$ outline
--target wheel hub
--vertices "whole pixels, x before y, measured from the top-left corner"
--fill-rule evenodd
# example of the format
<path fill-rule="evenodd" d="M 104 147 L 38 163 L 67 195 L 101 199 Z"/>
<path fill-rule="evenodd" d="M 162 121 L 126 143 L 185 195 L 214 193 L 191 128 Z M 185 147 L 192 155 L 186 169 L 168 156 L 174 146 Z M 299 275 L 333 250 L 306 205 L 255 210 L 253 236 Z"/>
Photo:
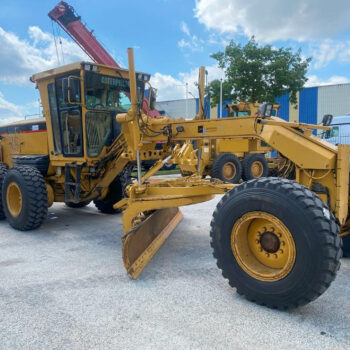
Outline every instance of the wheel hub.
<path fill-rule="evenodd" d="M 228 162 L 224 164 L 223 169 L 223 175 L 226 179 L 230 180 L 234 178 L 236 174 L 236 168 L 235 164 L 231 162 Z"/>
<path fill-rule="evenodd" d="M 6 202 L 8 209 L 10 213 L 13 217 L 17 217 L 21 213 L 22 207 L 22 196 L 21 191 L 19 187 L 16 182 L 11 182 L 8 186 L 6 192 Z"/>
<path fill-rule="evenodd" d="M 262 176 L 263 172 L 263 164 L 259 161 L 255 161 L 254 163 L 253 161 L 251 168 L 251 172 L 254 178 L 260 178 Z"/>
<path fill-rule="evenodd" d="M 291 271 L 294 265 L 296 256 L 296 250 L 293 236 L 286 226 L 277 218 L 269 213 L 261 212 L 249 212 L 236 221 L 232 229 L 231 238 L 231 248 L 236 261 L 245 272 L 256 279 L 268 282 L 275 282 L 287 276 Z"/>
<path fill-rule="evenodd" d="M 271 253 L 275 253 L 279 250 L 281 243 L 279 239 L 273 232 L 268 232 L 268 231 L 263 233 L 260 239 L 260 244 L 261 246 L 266 252 Z"/>

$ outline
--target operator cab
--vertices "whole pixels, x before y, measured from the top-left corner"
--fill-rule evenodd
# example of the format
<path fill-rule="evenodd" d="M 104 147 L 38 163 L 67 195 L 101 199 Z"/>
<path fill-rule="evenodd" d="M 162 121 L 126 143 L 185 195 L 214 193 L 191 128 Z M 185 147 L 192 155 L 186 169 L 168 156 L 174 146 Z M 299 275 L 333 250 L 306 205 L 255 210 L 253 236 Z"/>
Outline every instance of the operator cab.
<path fill-rule="evenodd" d="M 49 79 L 47 86 L 47 93 L 49 102 L 51 126 L 54 144 L 54 155 L 62 155 L 66 157 L 84 157 L 97 158 L 105 147 L 111 145 L 113 141 L 121 132 L 121 126 L 116 120 L 116 114 L 125 113 L 131 108 L 130 95 L 130 89 L 128 71 L 124 69 L 118 69 L 101 65 L 82 62 L 69 65 L 45 72 L 37 74 L 32 77 L 33 81 L 39 82 L 39 90 L 46 84 L 40 84 L 42 79 Z M 139 104 L 142 104 L 145 86 L 145 82 L 149 81 L 150 75 L 143 73 L 136 73 L 137 79 L 137 91 Z"/>

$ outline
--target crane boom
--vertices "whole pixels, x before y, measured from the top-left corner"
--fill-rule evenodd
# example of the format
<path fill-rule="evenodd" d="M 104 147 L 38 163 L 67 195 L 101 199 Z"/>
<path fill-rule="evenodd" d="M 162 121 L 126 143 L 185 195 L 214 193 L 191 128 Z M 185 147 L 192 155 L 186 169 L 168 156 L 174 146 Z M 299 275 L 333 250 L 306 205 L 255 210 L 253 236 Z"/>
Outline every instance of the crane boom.
<path fill-rule="evenodd" d="M 119 68 L 120 67 L 110 54 L 106 51 L 93 34 L 93 31 L 89 31 L 81 21 L 81 17 L 76 14 L 73 7 L 62 0 L 53 10 L 48 13 L 49 17 L 61 26 L 64 30 L 82 49 L 91 59 L 97 63 Z"/>
<path fill-rule="evenodd" d="M 48 16 L 54 21 L 59 24 L 62 28 L 94 62 L 118 68 L 121 68 L 118 64 L 99 42 L 93 34 L 93 30 L 89 31 L 85 25 L 81 21 L 81 17 L 75 12 L 74 8 L 64 1 L 60 1 L 49 13 Z M 155 117 L 161 114 L 156 110 L 149 110 L 148 105 L 148 99 L 145 97 L 143 101 L 143 109 L 144 113 L 148 114 L 152 117 Z"/>

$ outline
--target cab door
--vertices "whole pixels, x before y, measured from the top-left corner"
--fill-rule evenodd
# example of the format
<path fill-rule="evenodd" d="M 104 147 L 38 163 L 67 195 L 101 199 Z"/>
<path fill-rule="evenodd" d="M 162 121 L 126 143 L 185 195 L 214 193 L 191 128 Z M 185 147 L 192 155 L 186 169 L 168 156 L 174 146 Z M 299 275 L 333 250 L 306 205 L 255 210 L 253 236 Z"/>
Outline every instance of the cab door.
<path fill-rule="evenodd" d="M 63 154 L 64 157 L 82 157 L 84 154 L 82 119 L 82 112 L 81 105 L 77 103 L 77 104 L 68 103 L 63 91 L 64 82 L 68 77 L 57 78 L 55 82 L 56 100 L 56 120 L 52 120 L 53 130 L 55 143 L 55 147 L 57 146 L 57 151 Z M 58 129 L 60 133 L 57 133 Z M 56 127 L 56 134 L 55 132 Z"/>

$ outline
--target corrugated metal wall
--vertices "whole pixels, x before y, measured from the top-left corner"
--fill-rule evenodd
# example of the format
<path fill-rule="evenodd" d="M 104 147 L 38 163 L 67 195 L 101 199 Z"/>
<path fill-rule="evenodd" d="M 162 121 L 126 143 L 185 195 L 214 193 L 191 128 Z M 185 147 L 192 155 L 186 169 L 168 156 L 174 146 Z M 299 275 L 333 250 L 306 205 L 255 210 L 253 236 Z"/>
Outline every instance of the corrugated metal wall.
<path fill-rule="evenodd" d="M 225 100 L 227 101 L 223 101 L 223 105 L 222 116 L 224 118 L 229 116 L 229 112 L 228 108 L 225 108 L 227 104 L 231 104 L 233 102 L 230 100 Z M 217 113 L 216 118 L 220 118 L 220 104 L 217 104 Z"/>
<path fill-rule="evenodd" d="M 164 111 L 166 116 L 168 116 L 174 118 L 186 118 L 186 100 L 184 99 L 182 100 L 177 100 L 157 102 L 156 106 L 158 111 Z M 188 99 L 188 117 L 192 119 L 196 114 L 197 112 L 197 106 L 198 104 L 197 99 L 193 98 L 194 99 Z"/>
<path fill-rule="evenodd" d="M 289 94 L 276 98 L 276 102 L 280 104 L 279 117 L 285 120 L 295 122 L 299 122 L 314 124 L 320 123 L 324 114 L 331 114 L 334 116 L 344 115 L 350 112 L 350 84 L 342 84 L 338 85 L 304 88 L 298 95 L 298 106 L 296 110 L 289 102 Z M 177 118 L 186 116 L 186 100 L 176 100 L 172 101 L 157 102 L 157 109 L 165 111 L 166 115 Z M 193 118 L 198 110 L 198 99 L 188 99 L 188 112 L 189 118 Z M 219 117 L 220 113 L 219 104 L 217 109 L 212 109 L 211 118 Z M 228 117 L 228 110 L 223 108 L 223 117 Z M 209 118 L 210 112 L 209 103 L 208 104 L 207 114 Z M 223 106 L 232 101 L 224 101 Z"/>
<path fill-rule="evenodd" d="M 299 122 L 303 123 L 316 124 L 317 124 L 317 117 L 318 93 L 318 89 L 317 87 L 313 87 L 311 88 L 306 88 L 301 91 L 300 90 L 299 101 Z"/>
<path fill-rule="evenodd" d="M 286 94 L 286 95 L 279 97 L 276 98 L 276 102 L 281 105 L 280 106 L 278 113 L 278 116 L 283 119 L 287 121 L 289 121 L 289 94 Z"/>
<path fill-rule="evenodd" d="M 210 120 L 210 100 L 209 98 L 205 98 L 204 101 L 204 107 L 203 105 L 204 112 L 208 120 L 209 118 Z M 196 101 L 196 113 L 200 112 L 199 111 L 199 98 L 197 98 Z"/>
<path fill-rule="evenodd" d="M 331 114 L 334 116 L 339 116 L 344 115 L 350 112 L 350 84 L 340 84 L 342 85 L 323 86 L 318 88 L 318 109 L 317 120 L 319 124 L 322 120 L 324 114 Z"/>

